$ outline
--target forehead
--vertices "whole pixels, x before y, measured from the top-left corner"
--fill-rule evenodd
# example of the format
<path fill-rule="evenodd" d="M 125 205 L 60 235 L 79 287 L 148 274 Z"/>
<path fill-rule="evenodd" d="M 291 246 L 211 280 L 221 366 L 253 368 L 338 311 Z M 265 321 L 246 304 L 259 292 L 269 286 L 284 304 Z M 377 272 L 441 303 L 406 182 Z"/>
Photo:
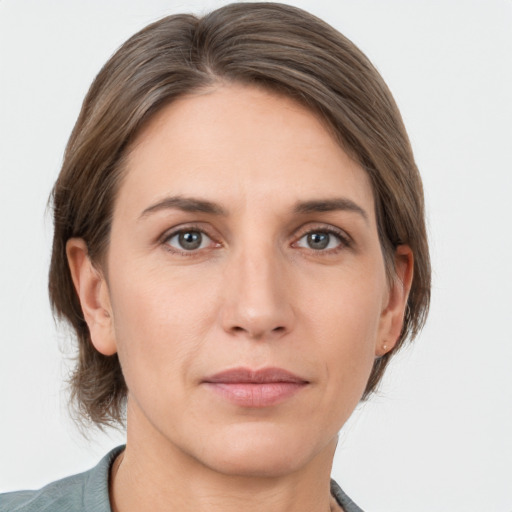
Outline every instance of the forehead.
<path fill-rule="evenodd" d="M 142 211 L 150 203 L 169 195 L 198 196 L 205 199 L 225 203 L 230 210 L 249 205 L 253 202 L 277 208 L 301 201 L 336 198 L 341 195 L 361 204 L 373 215 L 373 198 L 369 176 L 341 147 L 330 133 L 324 122 L 313 112 L 288 97 L 254 87 L 229 84 L 178 99 L 158 112 L 136 139 L 127 158 L 126 171 L 117 202 L 119 207 L 128 206 L 135 211 Z"/>

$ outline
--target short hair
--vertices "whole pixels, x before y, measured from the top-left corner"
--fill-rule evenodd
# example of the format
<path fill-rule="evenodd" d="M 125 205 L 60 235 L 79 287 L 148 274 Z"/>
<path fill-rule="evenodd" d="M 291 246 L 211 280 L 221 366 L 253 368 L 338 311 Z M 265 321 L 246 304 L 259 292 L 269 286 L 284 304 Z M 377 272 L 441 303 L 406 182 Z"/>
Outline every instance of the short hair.
<path fill-rule="evenodd" d="M 379 237 L 389 278 L 393 276 L 395 248 L 401 244 L 409 244 L 414 256 L 414 274 L 400 337 L 393 351 L 376 358 L 363 397 L 369 396 L 376 388 L 393 353 L 419 332 L 426 318 L 430 299 L 430 263 L 425 223 L 422 185 L 405 128 L 397 107 L 384 81 L 365 55 L 349 40 L 328 24 L 301 9 L 286 5 L 266 3 L 230 3 L 202 17 L 185 14 L 171 15 L 147 26 L 124 43 L 102 68 L 89 89 L 66 148 L 62 168 L 51 194 L 54 217 L 54 236 L 49 278 L 50 299 L 55 316 L 70 323 L 76 334 L 79 352 L 70 382 L 71 398 L 81 418 L 90 420 L 99 427 L 124 423 L 127 389 L 117 355 L 105 356 L 94 348 L 72 280 L 66 256 L 66 242 L 73 237 L 80 237 L 85 241 L 91 261 L 100 267 L 108 248 L 113 209 L 123 172 L 124 157 L 141 128 L 158 111 L 179 97 L 222 83 L 238 83 L 262 87 L 296 100 L 321 117 L 344 150 L 354 157 L 369 175 L 374 195 Z"/>

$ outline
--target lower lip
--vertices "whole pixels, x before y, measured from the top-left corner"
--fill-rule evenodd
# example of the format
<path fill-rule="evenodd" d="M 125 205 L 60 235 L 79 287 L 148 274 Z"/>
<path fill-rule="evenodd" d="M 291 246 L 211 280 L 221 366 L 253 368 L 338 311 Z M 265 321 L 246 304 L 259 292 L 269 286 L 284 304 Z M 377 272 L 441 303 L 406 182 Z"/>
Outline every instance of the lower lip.
<path fill-rule="evenodd" d="M 299 391 L 305 388 L 306 383 L 284 382 L 256 383 L 210 383 L 206 382 L 207 386 L 222 397 L 239 406 L 251 408 L 261 408 L 276 405 L 286 400 L 294 395 Z"/>

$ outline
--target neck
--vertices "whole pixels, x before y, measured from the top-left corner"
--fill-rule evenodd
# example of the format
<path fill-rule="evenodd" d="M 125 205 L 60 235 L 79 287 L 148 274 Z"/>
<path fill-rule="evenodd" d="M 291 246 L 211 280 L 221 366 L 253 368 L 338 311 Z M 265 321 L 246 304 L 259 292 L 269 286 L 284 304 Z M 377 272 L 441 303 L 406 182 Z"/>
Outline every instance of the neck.
<path fill-rule="evenodd" d="M 156 432 L 147 435 L 148 429 L 143 436 L 137 427 L 131 428 L 128 420 L 127 442 L 126 449 L 113 467 L 111 486 L 111 500 L 113 512 L 131 512 L 149 510 L 156 512 L 174 510 L 182 512 L 254 512 L 264 510 L 268 512 L 327 512 L 339 509 L 330 494 L 330 474 L 336 443 L 336 439 L 303 465 L 290 472 L 276 475 L 246 474 L 227 474 L 208 467 L 176 446 Z"/>

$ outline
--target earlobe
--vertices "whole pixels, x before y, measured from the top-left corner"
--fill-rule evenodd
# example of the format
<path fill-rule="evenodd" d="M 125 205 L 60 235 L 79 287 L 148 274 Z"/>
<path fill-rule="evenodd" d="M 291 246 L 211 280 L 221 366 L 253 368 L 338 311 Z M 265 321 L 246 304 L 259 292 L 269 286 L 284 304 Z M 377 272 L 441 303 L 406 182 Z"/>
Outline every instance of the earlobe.
<path fill-rule="evenodd" d="M 72 238 L 67 241 L 66 248 L 68 263 L 76 292 L 80 301 L 85 320 L 88 326 L 93 345 L 99 352 L 107 356 L 115 354 L 117 350 L 114 333 L 113 319 L 107 283 L 105 278 L 102 274 L 92 263 L 88 255 L 87 245 L 82 238 Z"/>
<path fill-rule="evenodd" d="M 385 354 L 394 348 L 401 334 L 408 298 L 412 283 L 414 268 L 414 258 L 411 248 L 407 245 L 401 245 L 396 248 L 395 255 L 395 270 L 393 279 L 390 285 L 386 304 L 382 312 L 381 317 L 380 330 L 375 351 L 376 356 L 379 357 Z"/>

